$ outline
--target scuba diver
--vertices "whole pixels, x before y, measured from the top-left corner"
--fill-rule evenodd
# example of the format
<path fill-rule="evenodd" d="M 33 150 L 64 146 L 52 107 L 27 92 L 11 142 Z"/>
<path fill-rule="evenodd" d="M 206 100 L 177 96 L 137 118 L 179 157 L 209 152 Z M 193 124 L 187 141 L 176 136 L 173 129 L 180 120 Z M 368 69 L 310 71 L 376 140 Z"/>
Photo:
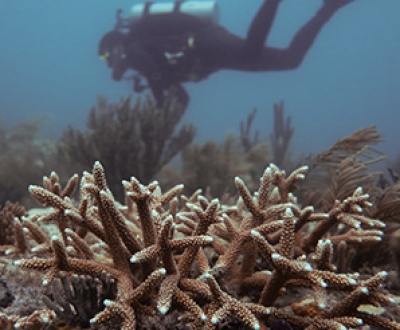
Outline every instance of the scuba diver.
<path fill-rule="evenodd" d="M 174 92 L 178 100 L 185 108 L 188 104 L 190 98 L 181 83 L 192 81 L 197 82 L 220 70 L 234 70 L 251 72 L 292 70 L 299 66 L 325 23 L 342 7 L 355 0 L 324 0 L 320 9 L 295 35 L 287 48 L 282 49 L 265 46 L 269 34 L 281 0 L 264 0 L 252 21 L 245 39 L 231 33 L 223 27 L 212 21 L 186 13 L 180 8 L 185 1 L 179 0 L 173 4 L 173 10 L 166 13 L 151 13 L 151 7 L 155 3 L 145 2 L 141 16 L 133 21 L 120 18 L 121 11 L 117 11 L 117 23 L 114 29 L 103 36 L 99 44 L 98 53 L 112 70 L 112 79 L 120 81 L 128 70 L 132 69 L 139 73 L 132 77 L 134 82 L 134 90 L 139 93 L 149 88 L 154 96 L 158 106 L 162 106 L 168 93 Z"/>

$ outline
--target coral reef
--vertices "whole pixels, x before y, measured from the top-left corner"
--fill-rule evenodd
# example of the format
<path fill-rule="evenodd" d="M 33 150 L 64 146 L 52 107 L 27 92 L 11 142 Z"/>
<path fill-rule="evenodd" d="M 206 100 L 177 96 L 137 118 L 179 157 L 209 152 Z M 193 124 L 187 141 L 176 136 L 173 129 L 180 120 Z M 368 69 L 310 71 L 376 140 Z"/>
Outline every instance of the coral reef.
<path fill-rule="evenodd" d="M 206 195 L 221 198 L 235 194 L 235 187 L 233 181 L 234 177 L 239 176 L 245 179 L 251 188 L 255 188 L 259 177 L 262 173 L 265 165 L 271 162 L 279 164 L 279 168 L 286 168 L 293 167 L 288 152 L 289 147 L 294 131 L 290 124 L 291 120 L 290 116 L 284 117 L 284 103 L 274 104 L 274 123 L 273 127 L 274 133 L 270 135 L 270 141 L 260 138 L 260 132 L 253 127 L 257 111 L 256 107 L 248 114 L 246 120 L 241 121 L 239 125 L 239 135 L 229 134 L 222 143 L 211 140 L 201 144 L 192 143 L 182 150 L 180 164 L 166 167 L 161 171 L 157 177 L 163 187 L 171 187 L 182 182 L 185 186 L 184 192 L 188 195 L 194 193 L 196 189 L 202 189 Z"/>
<path fill-rule="evenodd" d="M 34 118 L 27 121 L 20 123 L 9 129 L 0 121 L 0 204 L 3 205 L 8 201 L 15 202 L 24 202 L 27 206 L 28 202 L 26 198 L 26 187 L 30 184 L 39 182 L 42 175 L 50 170 L 49 158 L 52 148 L 47 142 L 41 141 L 38 137 L 39 130 L 45 121 L 45 118 Z"/>
<path fill-rule="evenodd" d="M 298 195 L 302 203 L 313 205 L 316 210 L 325 212 L 331 208 L 334 202 L 347 196 L 358 187 L 362 186 L 365 192 L 369 194 L 372 207 L 368 209 L 368 216 L 379 219 L 387 225 L 382 229 L 385 234 L 382 240 L 366 246 L 362 248 L 363 252 L 359 254 L 357 258 L 350 259 L 349 255 L 354 255 L 350 247 L 346 247 L 348 253 L 347 262 L 347 270 L 356 270 L 363 265 L 374 266 L 380 266 L 396 260 L 397 250 L 393 248 L 400 228 L 400 205 L 399 182 L 390 183 L 386 180 L 382 180 L 383 172 L 370 170 L 371 165 L 375 165 L 386 157 L 372 146 L 382 141 L 382 135 L 372 126 L 361 129 L 350 135 L 337 141 L 331 148 L 306 161 L 310 166 L 309 174 L 300 186 L 302 193 Z M 341 249 L 345 248 L 342 244 Z"/>
<path fill-rule="evenodd" d="M 181 169 L 178 171 L 171 170 L 160 174 L 160 182 L 165 186 L 173 186 L 168 181 L 175 180 L 174 184 L 181 183 L 185 184 L 185 194 L 192 194 L 198 189 L 205 191 L 208 195 L 216 197 L 229 196 L 235 193 L 235 187 L 233 181 L 234 177 L 239 175 L 253 182 L 262 172 L 261 164 L 267 163 L 268 159 L 268 145 L 265 143 L 257 143 L 248 150 L 244 151 L 242 146 L 234 135 L 230 135 L 221 143 L 217 143 L 213 141 L 209 141 L 201 145 L 195 144 L 191 144 L 182 151 L 181 156 Z"/>
<path fill-rule="evenodd" d="M 96 329 L 152 329 L 173 317 L 176 324 L 164 327 L 170 329 L 355 329 L 400 329 L 400 312 L 395 291 L 390 292 L 390 275 L 396 270 L 389 264 L 375 271 L 351 270 L 342 271 L 343 255 L 339 255 L 342 246 L 352 248 L 357 258 L 364 252 L 363 248 L 384 241 L 389 225 L 385 221 L 398 211 L 398 194 L 386 192 L 392 197 L 382 204 L 362 186 L 346 187 L 347 194 L 324 203 L 300 202 L 296 196 L 309 171 L 308 166 L 301 166 L 288 174 L 272 164 L 265 169 L 256 188 L 250 188 L 243 179 L 236 177 L 234 181 L 238 194 L 237 202 L 227 205 L 216 199 L 208 199 L 199 190 L 190 196 L 182 195 L 183 185 L 176 185 L 164 193 L 157 181 L 144 185 L 135 176 L 123 182 L 124 204 L 117 202 L 109 186 L 104 166 L 96 160 L 91 172 L 84 172 L 80 180 L 74 175 L 63 188 L 55 171 L 44 179 L 43 186 L 31 185 L 29 190 L 34 199 L 45 207 L 41 212 L 25 215 L 19 220 L 26 243 L 25 253 L 15 249 L 0 259 L 14 260 L 14 266 L 41 277 L 44 292 L 49 292 L 46 306 L 40 305 L 29 316 L 4 309 L 0 312 L 0 326 L 5 329 L 41 329 L 61 323 Z M 53 223 L 53 230 L 39 230 L 43 223 Z M 83 309 L 84 319 L 77 318 L 78 309 Z M 74 197 L 73 192 L 79 183 L 79 196 Z M 352 174 L 354 170 L 350 163 L 348 169 Z M 356 185 L 359 181 L 349 180 Z"/>
<path fill-rule="evenodd" d="M 124 195 L 120 183 L 121 179 L 133 175 L 145 183 L 153 179 L 155 174 L 193 140 L 195 132 L 194 126 L 188 124 L 177 127 L 185 112 L 185 108 L 180 107 L 172 95 L 161 108 L 156 107 L 155 102 L 149 97 L 143 100 L 139 99 L 132 105 L 130 98 L 123 99 L 118 104 L 109 103 L 103 98 L 99 97 L 97 106 L 93 107 L 88 116 L 87 131 L 81 131 L 72 127 L 67 128 L 62 136 L 57 150 L 59 163 L 63 173 L 77 173 L 89 169 L 96 160 L 101 161 L 109 170 L 108 182 L 118 200 Z"/>
<path fill-rule="evenodd" d="M 80 326 L 87 329 L 90 325 L 90 320 L 98 313 L 102 311 L 105 307 L 103 303 L 105 299 L 114 299 L 116 289 L 115 282 L 105 274 L 101 279 L 95 279 L 89 276 L 67 276 L 64 274 L 58 279 L 54 280 L 43 298 L 43 300 L 47 307 L 54 310 L 59 320 L 71 326 Z"/>
<path fill-rule="evenodd" d="M 247 152 L 253 147 L 259 143 L 259 131 L 254 132 L 254 136 L 252 139 L 251 135 L 252 131 L 252 127 L 256 113 L 257 113 L 257 108 L 253 108 L 253 109 L 248 115 L 245 122 L 243 121 L 240 122 L 240 135 L 241 143 L 245 152 Z"/>
<path fill-rule="evenodd" d="M 6 202 L 6 203 L 0 212 L 0 250 L 6 253 L 8 249 L 14 249 L 14 246 L 18 246 L 19 250 L 23 249 L 24 251 L 26 245 L 23 239 L 23 235 L 21 235 L 21 220 L 22 216 L 26 215 L 25 208 L 21 205 L 17 203 Z M 18 238 L 22 238 L 21 240 Z"/>
<path fill-rule="evenodd" d="M 284 111 L 284 102 L 282 101 L 273 105 L 273 131 L 270 135 L 271 157 L 271 161 L 280 168 L 287 167 L 290 162 L 288 158 L 288 153 L 291 140 L 294 134 L 294 129 L 291 125 L 291 116 L 285 116 Z M 253 130 L 253 125 L 257 111 L 255 107 L 248 115 L 245 121 L 240 121 L 240 138 L 245 154 L 260 144 L 260 135 L 259 131 L 252 132 Z"/>
<path fill-rule="evenodd" d="M 109 170 L 108 183 L 117 199 L 122 200 L 123 190 L 120 184 L 121 179 L 133 175 L 145 183 L 157 177 L 164 187 L 171 187 L 180 183 L 185 183 L 185 194 L 191 194 L 197 189 L 202 189 L 216 198 L 235 192 L 233 178 L 238 175 L 244 178 L 253 189 L 265 165 L 271 161 L 288 170 L 290 161 L 287 151 L 293 131 L 290 125 L 290 117 L 284 117 L 283 102 L 274 105 L 274 134 L 271 134 L 271 141 L 260 140 L 259 131 L 252 133 L 257 109 L 249 113 L 246 120 L 240 122 L 240 136 L 229 135 L 222 143 L 209 141 L 201 145 L 192 142 L 195 131 L 192 125 L 179 125 L 185 109 L 176 104 L 172 93 L 162 109 L 157 109 L 151 99 L 138 100 L 134 105 L 129 98 L 122 100 L 118 103 L 109 103 L 104 97 L 99 97 L 97 105 L 92 108 L 88 117 L 87 128 L 83 130 L 70 126 L 65 129 L 61 137 L 45 145 L 38 139 L 37 134 L 42 120 L 22 123 L 9 132 L 0 128 L 0 154 L 3 192 L 7 191 L 1 199 L 5 203 L 8 199 L 14 202 L 21 201 L 27 206 L 32 206 L 31 200 L 25 197 L 27 184 L 38 183 L 43 173 L 49 172 L 53 168 L 57 168 L 61 178 L 66 178 L 73 173 L 79 173 L 90 168 L 97 159 Z M 169 162 L 183 150 L 180 169 L 177 170 L 176 162 Z"/>
<path fill-rule="evenodd" d="M 274 117 L 273 134 L 270 135 L 271 143 L 273 154 L 273 161 L 277 166 L 282 167 L 284 164 L 285 158 L 287 155 L 290 143 L 294 133 L 294 129 L 291 125 L 291 116 L 284 117 L 284 105 L 283 100 L 282 102 L 274 104 L 273 111 L 274 109 Z"/>
<path fill-rule="evenodd" d="M 400 155 L 397 155 L 397 157 L 389 162 L 388 167 L 387 169 L 390 175 L 391 180 L 394 182 L 395 182 L 399 181 L 400 177 Z"/>

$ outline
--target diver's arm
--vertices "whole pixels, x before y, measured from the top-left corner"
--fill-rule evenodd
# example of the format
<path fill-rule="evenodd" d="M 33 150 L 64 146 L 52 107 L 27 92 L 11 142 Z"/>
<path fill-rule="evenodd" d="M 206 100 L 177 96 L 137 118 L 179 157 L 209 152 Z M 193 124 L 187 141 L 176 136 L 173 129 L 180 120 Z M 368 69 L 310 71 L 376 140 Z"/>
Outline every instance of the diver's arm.
<path fill-rule="evenodd" d="M 146 49 L 139 44 L 133 43 L 127 47 L 128 60 L 131 68 L 137 71 L 144 76 L 149 80 L 158 79 L 160 74 L 159 69 L 157 63 Z"/>
<path fill-rule="evenodd" d="M 162 106 L 164 102 L 164 98 L 163 85 L 160 80 L 161 74 L 158 67 L 156 62 L 146 50 L 145 48 L 140 46 L 140 44 L 131 44 L 128 49 L 128 56 L 131 68 L 137 71 L 146 78 L 148 83 L 145 87 L 149 87 L 156 101 L 158 106 Z M 133 89 L 137 92 L 143 91 L 141 82 L 134 79 L 134 84 Z"/>

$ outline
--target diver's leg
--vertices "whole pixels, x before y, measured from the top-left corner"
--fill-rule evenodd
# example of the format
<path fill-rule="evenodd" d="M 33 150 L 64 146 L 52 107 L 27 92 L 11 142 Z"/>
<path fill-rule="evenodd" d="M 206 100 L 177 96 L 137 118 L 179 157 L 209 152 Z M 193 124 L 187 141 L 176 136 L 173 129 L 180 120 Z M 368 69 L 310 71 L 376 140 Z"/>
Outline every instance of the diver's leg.
<path fill-rule="evenodd" d="M 355 0 L 324 0 L 324 4 L 314 17 L 309 20 L 296 34 L 292 40 L 288 48 L 284 49 L 280 49 L 264 48 L 263 54 L 257 63 L 254 64 L 254 69 L 263 70 L 287 70 L 296 68 L 301 64 L 305 56 L 313 44 L 318 34 L 322 28 L 336 12 L 338 10 L 342 7 L 354 1 Z"/>
<path fill-rule="evenodd" d="M 253 55 L 258 55 L 262 50 L 269 34 L 280 2 L 282 0 L 264 0 L 264 2 L 253 19 L 249 28 L 246 39 L 245 45 L 245 49 L 246 55 L 252 56 Z"/>
<path fill-rule="evenodd" d="M 335 7 L 337 9 L 350 3 L 351 2 L 355 1 L 353 0 L 324 0 L 324 5 L 328 7 Z"/>

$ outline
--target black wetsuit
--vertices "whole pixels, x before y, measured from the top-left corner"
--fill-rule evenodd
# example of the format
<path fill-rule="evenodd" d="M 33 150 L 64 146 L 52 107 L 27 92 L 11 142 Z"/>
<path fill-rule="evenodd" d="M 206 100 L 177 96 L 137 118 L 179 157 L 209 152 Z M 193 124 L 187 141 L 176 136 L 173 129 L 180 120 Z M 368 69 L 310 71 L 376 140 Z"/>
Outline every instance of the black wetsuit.
<path fill-rule="evenodd" d="M 126 55 L 126 69 L 130 68 L 136 70 L 146 78 L 154 96 L 159 104 L 162 104 L 166 93 L 173 85 L 182 103 L 186 105 L 189 99 L 181 84 L 190 81 L 200 81 L 217 71 L 222 69 L 254 72 L 259 71 L 268 71 L 289 70 L 298 67 L 323 26 L 335 12 L 339 8 L 353 0 L 324 0 L 324 4 L 321 8 L 296 34 L 288 47 L 284 49 L 273 48 L 265 46 L 266 41 L 274 20 L 279 4 L 282 0 L 265 0 L 253 20 L 245 39 L 238 37 L 220 26 L 193 16 L 177 12 L 169 14 L 146 15 L 130 25 L 129 32 L 122 38 Z M 121 79 L 124 68 L 113 79 Z"/>
<path fill-rule="evenodd" d="M 126 46 L 126 53 L 128 61 L 134 69 L 147 78 L 148 84 L 158 103 L 162 103 L 165 94 L 173 85 L 176 89 L 176 93 L 183 103 L 187 103 L 188 97 L 181 86 L 184 82 L 201 80 L 219 69 L 218 65 L 210 60 L 204 40 L 217 29 L 223 28 L 192 16 L 180 13 L 168 14 L 150 15 L 139 20 L 132 25 L 126 39 L 134 41 Z"/>

